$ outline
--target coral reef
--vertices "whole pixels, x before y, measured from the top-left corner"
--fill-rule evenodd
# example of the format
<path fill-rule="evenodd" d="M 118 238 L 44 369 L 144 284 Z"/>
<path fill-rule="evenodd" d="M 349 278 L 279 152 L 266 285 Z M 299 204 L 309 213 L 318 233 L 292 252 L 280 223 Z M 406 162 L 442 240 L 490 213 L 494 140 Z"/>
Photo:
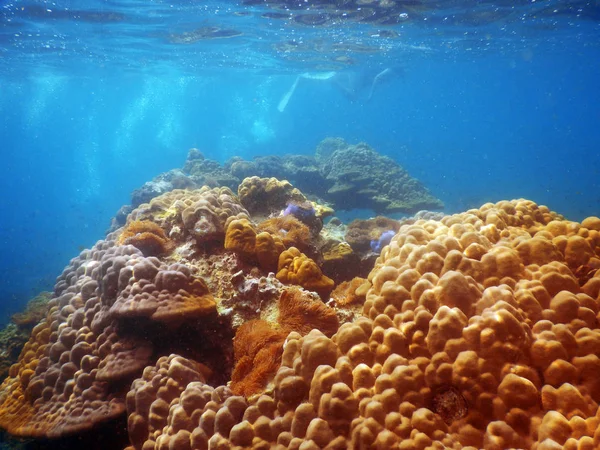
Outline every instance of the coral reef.
<path fill-rule="evenodd" d="M 348 145 L 344 148 L 337 149 L 324 160 L 321 167 L 321 173 L 332 184 L 323 198 L 333 202 L 339 210 L 343 204 L 343 209 L 368 208 L 378 213 L 405 212 L 409 213 L 424 209 L 439 209 L 443 207 L 442 203 L 431 195 L 425 187 L 415 179 L 409 176 L 407 172 L 392 159 L 380 155 L 364 143 L 354 145 Z"/>
<path fill-rule="evenodd" d="M 11 318 L 11 322 L 5 328 L 0 331 L 0 380 L 4 380 L 8 374 L 9 368 L 17 361 L 23 347 L 30 337 L 33 327 L 45 317 L 48 311 L 48 304 L 53 294 L 49 292 L 41 292 L 27 303 L 25 311 L 14 314 Z"/>
<path fill-rule="evenodd" d="M 237 177 L 233 175 L 226 167 L 222 167 L 217 161 L 206 159 L 202 153 L 197 149 L 192 148 L 188 153 L 188 156 L 183 168 L 183 173 L 194 183 L 195 187 L 207 186 L 212 187 L 216 187 L 223 186 L 235 191 L 240 181 Z"/>
<path fill-rule="evenodd" d="M 403 168 L 390 158 L 381 155 L 366 144 L 350 145 L 340 138 L 326 138 L 317 146 L 315 157 L 304 155 L 262 156 L 248 162 L 236 156 L 223 165 L 208 159 L 197 149 L 191 149 L 182 170 L 176 169 L 160 175 L 132 194 L 132 207 L 136 208 L 143 203 L 150 203 L 152 198 L 176 189 L 195 189 L 199 187 L 225 187 L 238 192 L 242 203 L 253 216 L 277 214 L 288 206 L 288 202 L 304 203 L 307 199 L 298 189 L 319 204 L 330 203 L 335 210 L 348 210 L 356 208 L 369 208 L 379 214 L 395 212 L 413 213 L 421 209 L 439 209 L 443 207 L 441 201 L 433 197 L 422 184 L 410 176 Z M 110 231 L 125 224 L 124 219 L 128 211 L 127 207 L 114 219 Z M 316 215 L 321 219 L 331 214 L 331 210 L 317 208 Z M 271 203 L 264 203 L 265 198 Z"/>
<path fill-rule="evenodd" d="M 141 204 L 150 202 L 151 199 L 169 191 L 176 189 L 193 189 L 199 186 L 180 169 L 173 169 L 156 177 L 151 181 L 146 183 L 140 188 L 133 191 L 131 204 L 132 208 L 136 208 Z M 201 186 L 205 184 L 205 183 L 198 185 Z"/>
<path fill-rule="evenodd" d="M 597 271 L 582 285 L 574 274 L 580 266 L 594 267 L 600 259 L 600 222 L 593 218 L 580 224 L 568 221 L 528 200 L 483 205 L 480 209 L 435 220 L 420 220 L 402 227 L 382 253 L 369 277 L 371 284 L 363 308 L 364 317 L 342 325 L 331 338 L 314 329 L 304 336 L 294 332 L 288 334 L 272 390 L 252 399 L 236 396 L 225 387 L 212 388 L 201 381 L 191 383 L 159 413 L 167 425 L 147 438 L 146 445 L 162 444 L 160 448 L 228 448 L 237 446 L 248 448 L 412 448 L 498 449 L 511 448 L 597 448 L 600 443 L 598 432 L 600 390 L 596 374 L 600 368 L 598 315 L 600 311 L 600 276 Z M 143 447 L 141 440 L 133 441 L 137 450 Z"/>
<path fill-rule="evenodd" d="M 11 321 L 21 329 L 31 331 L 32 328 L 46 316 L 48 309 L 48 305 L 53 293 L 44 291 L 40 293 L 26 303 L 25 311 L 15 314 L 11 317 Z"/>
<path fill-rule="evenodd" d="M 266 232 L 257 232 L 249 214 L 228 187 L 205 188 L 194 190 L 172 190 L 131 211 L 126 225 L 75 258 L 57 280 L 54 293 L 42 320 L 35 326 L 16 363 L 10 367 L 7 378 L 0 387 L 0 425 L 16 436 L 39 438 L 57 438 L 86 432 L 107 424 L 124 415 L 126 394 L 133 379 L 153 373 L 151 367 L 197 370 L 196 380 L 218 384 L 237 377 L 250 383 L 239 391 L 248 394 L 263 389 L 279 366 L 285 336 L 292 330 L 306 332 L 315 327 L 332 336 L 339 324 L 336 314 L 316 296 L 291 285 L 285 286 L 260 266 L 260 262 L 276 265 L 285 247 L 281 235 L 300 245 L 303 239 L 313 239 L 308 227 L 292 216 L 282 218 L 273 236 Z M 235 351 L 233 337 L 238 327 L 243 337 L 249 322 L 259 320 L 276 329 L 279 337 L 270 357 L 271 365 L 261 374 L 242 370 L 249 357 L 253 369 L 267 353 L 245 349 L 234 368 Z M 323 280 L 312 277 L 320 268 L 298 252 L 302 260 L 293 275 L 309 287 L 320 288 Z M 153 424 L 133 418 L 130 422 L 134 436 L 146 432 Z M 184 375 L 178 372 L 165 378 L 168 387 Z M 162 387 L 153 383 L 152 388 L 159 395 Z M 170 391 L 174 399 L 184 386 L 178 391 Z M 267 235 L 271 244 L 263 246 Z"/>
<path fill-rule="evenodd" d="M 73 259 L 58 279 L 51 301 L 0 388 L 0 425 L 14 435 L 46 439 L 80 434 L 128 415 L 129 450 L 231 448 L 323 449 L 438 448 L 464 449 L 545 448 L 587 449 L 600 447 L 600 323 L 600 219 L 592 217 L 576 224 L 528 200 L 504 201 L 453 215 L 436 217 L 427 212 L 401 221 L 378 218 L 344 227 L 337 218 L 318 231 L 291 214 L 266 219 L 264 215 L 289 206 L 287 182 L 246 179 L 245 203 L 227 187 L 171 190 L 132 210 L 125 226 Z M 339 157 L 348 147 L 336 140 L 319 149 L 318 158 L 336 177 L 348 176 Z M 128 245 L 145 232 L 169 241 L 173 251 L 156 253 L 141 245 Z M 344 265 L 366 266 L 364 254 L 373 262 L 368 277 L 351 277 Z M 361 158 L 371 151 L 360 146 L 354 150 Z M 195 151 L 190 160 L 205 161 Z M 238 159 L 230 164 L 245 170 Z M 304 159 L 294 159 L 298 171 Z"/>

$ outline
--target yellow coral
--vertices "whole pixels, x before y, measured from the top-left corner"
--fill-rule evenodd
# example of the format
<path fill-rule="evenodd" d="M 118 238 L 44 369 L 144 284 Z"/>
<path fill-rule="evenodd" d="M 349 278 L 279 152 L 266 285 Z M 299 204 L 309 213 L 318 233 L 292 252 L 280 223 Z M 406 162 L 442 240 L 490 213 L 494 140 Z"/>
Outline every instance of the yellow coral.
<path fill-rule="evenodd" d="M 334 285 L 334 281 L 324 275 L 318 265 L 295 247 L 291 247 L 279 256 L 278 269 L 276 276 L 282 282 L 301 286 L 308 290 L 315 291 L 323 298 L 327 297 Z"/>
<path fill-rule="evenodd" d="M 253 256 L 255 252 L 256 242 L 256 232 L 252 223 L 246 218 L 230 220 L 226 228 L 225 243 L 225 249 L 234 251 L 247 256 Z"/>
<path fill-rule="evenodd" d="M 157 224 L 149 220 L 135 220 L 128 223 L 119 236 L 118 241 L 118 245 L 132 245 L 138 248 L 146 256 L 159 256 L 172 250 L 172 244 L 166 236 L 164 230 Z"/>
<path fill-rule="evenodd" d="M 578 279 L 570 268 L 578 264 L 592 264 L 599 257 L 596 218 L 575 224 L 530 201 L 520 200 L 484 205 L 478 209 L 436 220 L 420 220 L 401 229 L 381 254 L 368 280 L 372 283 L 363 306 L 364 317 L 342 325 L 330 339 L 316 329 L 304 336 L 294 332 L 287 335 L 279 369 L 273 379 L 273 390 L 236 408 L 237 420 L 232 419 L 232 406 L 218 400 L 189 413 L 201 422 L 179 430 L 176 414 L 161 433 L 161 445 L 174 445 L 189 436 L 205 449 L 209 440 L 223 446 L 254 448 L 309 448 L 420 449 L 434 448 L 465 449 L 541 448 L 598 449 L 600 412 L 600 327 L 600 277 L 597 270 Z M 281 278 L 296 278 L 305 256 L 292 248 L 280 255 Z M 150 448 L 157 440 L 156 433 L 145 442 Z"/>
<path fill-rule="evenodd" d="M 274 236 L 267 232 L 261 232 L 256 235 L 255 244 L 255 253 L 260 267 L 265 270 L 274 272 L 277 271 L 279 256 L 285 249 L 285 246 L 279 237 L 280 236 Z"/>

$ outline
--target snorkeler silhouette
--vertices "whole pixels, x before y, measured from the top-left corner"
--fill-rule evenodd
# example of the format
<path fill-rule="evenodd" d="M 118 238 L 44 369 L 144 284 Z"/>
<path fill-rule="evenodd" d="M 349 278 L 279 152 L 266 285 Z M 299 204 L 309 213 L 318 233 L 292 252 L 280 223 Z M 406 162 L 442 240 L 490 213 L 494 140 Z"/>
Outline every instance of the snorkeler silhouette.
<path fill-rule="evenodd" d="M 367 102 L 371 100 L 377 87 L 381 85 L 385 81 L 402 76 L 404 72 L 403 68 L 399 67 L 386 67 L 373 70 L 368 69 L 363 71 L 317 72 L 314 73 L 308 72 L 298 75 L 290 88 L 281 99 L 278 105 L 278 109 L 281 113 L 285 110 L 288 104 L 302 80 L 308 80 L 327 81 L 331 83 L 342 92 L 342 94 L 352 101 L 362 101 Z"/>

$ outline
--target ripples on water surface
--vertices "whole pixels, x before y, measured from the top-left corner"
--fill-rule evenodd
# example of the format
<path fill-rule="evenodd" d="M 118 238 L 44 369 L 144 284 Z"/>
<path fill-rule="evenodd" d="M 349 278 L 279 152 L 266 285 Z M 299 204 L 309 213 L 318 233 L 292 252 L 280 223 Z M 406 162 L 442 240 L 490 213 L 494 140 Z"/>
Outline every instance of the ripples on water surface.
<path fill-rule="evenodd" d="M 235 2 L 165 1 L 96 1 L 13 1 L 1 7 L 0 45 L 2 70 L 13 72 L 34 67 L 50 67 L 68 72 L 106 66 L 119 70 L 138 70 L 152 66 L 153 70 L 173 68 L 195 72 L 226 67 L 262 70 L 277 72 L 291 69 L 335 70 L 367 61 L 405 60 L 415 57 L 460 58 L 499 53 L 531 52 L 540 44 L 547 51 L 560 51 L 567 44 L 598 45 L 600 6 L 597 1 L 395 1 L 391 0 L 277 1 L 248 0 Z"/>

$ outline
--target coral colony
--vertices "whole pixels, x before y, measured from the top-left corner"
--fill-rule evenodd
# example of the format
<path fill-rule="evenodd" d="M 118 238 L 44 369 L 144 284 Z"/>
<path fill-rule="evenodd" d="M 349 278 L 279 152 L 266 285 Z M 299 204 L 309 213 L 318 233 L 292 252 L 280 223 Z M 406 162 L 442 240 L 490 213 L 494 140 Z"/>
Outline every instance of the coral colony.
<path fill-rule="evenodd" d="M 398 222 L 382 216 L 345 225 L 332 215 L 345 197 L 357 192 L 382 210 L 436 202 L 419 183 L 413 182 L 414 196 L 407 195 L 406 186 L 394 185 L 384 199 L 373 193 L 385 184 L 368 167 L 361 185 L 343 185 L 351 171 L 335 153 L 347 150 L 347 144 L 335 140 L 319 147 L 315 166 L 331 205 L 326 205 L 314 191 L 309 202 L 304 192 L 276 174 L 251 173 L 229 188 L 235 163 L 211 178 L 225 182 L 217 186 L 196 186 L 204 159 L 195 152 L 186 169 L 186 189 L 170 188 L 135 205 L 105 238 L 73 259 L 57 280 L 52 298 L 40 310 L 30 337 L 0 388 L 0 425 L 12 435 L 37 439 L 77 437 L 127 426 L 127 436 L 114 447 L 127 450 L 272 449 L 410 449 L 599 448 L 600 394 L 600 219 L 592 216 L 577 224 L 529 200 L 502 201 L 453 215 L 424 213 Z M 281 163 L 285 174 L 295 170 L 290 160 Z M 356 150 L 364 156 L 374 154 L 364 145 Z M 243 170 L 258 169 L 258 162 L 245 164 Z"/>

